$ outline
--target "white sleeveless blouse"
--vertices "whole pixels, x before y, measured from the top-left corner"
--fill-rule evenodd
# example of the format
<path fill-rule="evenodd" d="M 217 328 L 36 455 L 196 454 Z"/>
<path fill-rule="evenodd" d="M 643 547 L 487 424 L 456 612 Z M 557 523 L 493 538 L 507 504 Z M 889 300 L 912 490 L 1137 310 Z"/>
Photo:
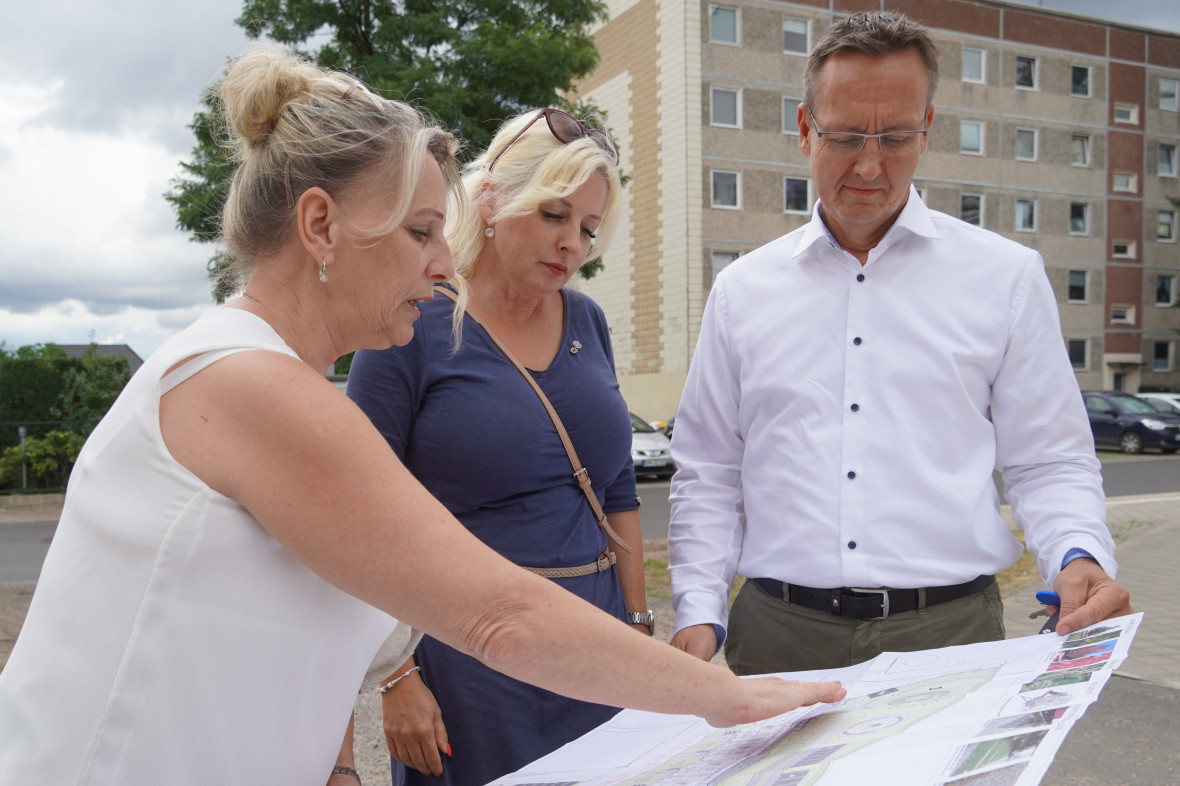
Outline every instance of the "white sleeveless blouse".
<path fill-rule="evenodd" d="M 322 786 L 331 772 L 366 668 L 397 621 L 328 584 L 292 556 L 236 502 L 213 491 L 170 457 L 161 437 L 158 401 L 168 387 L 233 352 L 258 349 L 294 354 L 264 321 L 244 311 L 217 307 L 153 353 L 88 440 L 72 474 L 62 516 L 20 636 L 0 679 L 0 783 L 108 784 L 314 784 Z M 199 356 L 162 382 L 163 372 L 190 355 Z M 396 665 L 408 649 L 389 658 Z"/>

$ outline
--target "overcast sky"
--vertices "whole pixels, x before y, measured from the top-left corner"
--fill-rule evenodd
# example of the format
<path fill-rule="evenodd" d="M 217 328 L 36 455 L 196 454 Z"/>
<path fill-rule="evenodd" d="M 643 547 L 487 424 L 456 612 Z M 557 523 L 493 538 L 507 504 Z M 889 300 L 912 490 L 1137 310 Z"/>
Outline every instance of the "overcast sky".
<path fill-rule="evenodd" d="M 240 13 L 242 0 L 55 0 L 51 2 L 6 1 L 0 32 L 0 340 L 10 350 L 29 343 L 127 343 L 145 359 L 162 342 L 213 304 L 204 266 L 213 249 L 189 241 L 187 234 L 175 228 L 175 213 L 162 196 L 179 172 L 178 161 L 189 160 L 194 139 L 188 127 L 203 91 L 229 56 L 241 52 L 249 42 L 233 21 Z M 1122 22 L 1180 32 L 1180 2 L 1166 0 L 1045 0 L 1031 3 L 1099 17 L 1115 6 Z"/>

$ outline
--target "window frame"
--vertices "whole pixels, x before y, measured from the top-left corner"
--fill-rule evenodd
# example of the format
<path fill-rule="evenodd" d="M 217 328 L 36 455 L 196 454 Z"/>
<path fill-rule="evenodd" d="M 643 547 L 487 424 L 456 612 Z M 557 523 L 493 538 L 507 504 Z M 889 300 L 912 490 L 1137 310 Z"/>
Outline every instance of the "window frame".
<path fill-rule="evenodd" d="M 968 84 L 976 84 L 987 85 L 987 50 L 982 48 L 963 46 L 961 52 L 961 81 Z M 975 52 L 979 54 L 979 79 L 974 79 L 968 78 L 966 74 L 966 58 L 964 54 L 968 52 Z"/>
<path fill-rule="evenodd" d="M 1069 157 L 1071 166 L 1082 168 L 1092 168 L 1092 146 L 1093 138 L 1091 134 L 1071 133 Z M 1085 160 L 1081 162 L 1074 161 L 1074 144 L 1075 140 L 1079 140 L 1083 141 L 1083 148 L 1085 155 Z"/>
<path fill-rule="evenodd" d="M 1175 342 L 1170 340 L 1160 341 L 1152 341 L 1152 372 L 1163 373 L 1172 371 L 1174 367 L 1175 347 Z M 1159 351 L 1160 347 L 1164 347 L 1164 356 L 1162 366 L 1160 363 Z"/>
<path fill-rule="evenodd" d="M 1070 201 L 1069 232 L 1070 236 L 1090 236 L 1092 205 L 1088 202 L 1084 202 Z M 1074 217 L 1073 212 L 1075 207 L 1081 207 L 1083 210 L 1083 218 L 1084 226 L 1082 230 L 1078 231 L 1074 229 Z"/>
<path fill-rule="evenodd" d="M 1170 274 L 1157 274 L 1157 278 L 1155 290 L 1154 305 L 1158 307 L 1169 308 L 1175 306 L 1180 299 L 1180 294 L 1177 290 L 1178 276 Z M 1161 282 L 1167 281 L 1168 297 L 1164 300 L 1160 299 Z"/>
<path fill-rule="evenodd" d="M 1137 259 L 1137 242 L 1133 240 L 1113 240 L 1111 246 L 1111 257 L 1118 259 Z M 1123 251 L 1119 252 L 1119 245 L 1125 246 Z"/>
<path fill-rule="evenodd" d="M 742 210 L 742 174 L 740 170 L 731 170 L 715 168 L 710 168 L 711 197 L 711 207 L 715 209 L 738 211 Z M 735 204 L 729 205 L 717 201 L 717 175 L 734 175 Z"/>
<path fill-rule="evenodd" d="M 983 121 L 960 119 L 960 146 L 959 151 L 961 155 L 966 155 L 985 156 L 985 125 Z M 979 143 L 979 149 L 975 150 L 965 149 L 963 145 L 963 131 L 966 126 L 973 126 L 978 129 Z"/>
<path fill-rule="evenodd" d="M 810 215 L 811 198 L 812 194 L 811 189 L 812 186 L 811 179 L 807 177 L 801 177 L 786 175 L 783 179 L 783 186 L 784 204 L 783 213 L 789 215 Z M 789 181 L 800 181 L 805 185 L 806 193 L 804 198 L 805 204 L 803 208 L 799 209 L 793 209 L 788 206 L 787 201 L 787 186 Z"/>
<path fill-rule="evenodd" d="M 1014 83 L 1016 90 L 1035 91 L 1039 90 L 1039 57 L 1028 55 L 1015 55 L 1015 62 Z M 1021 70 L 1020 66 L 1022 62 L 1026 62 L 1030 64 L 1031 82 L 1029 85 L 1021 84 L 1020 80 L 1021 74 Z"/>
<path fill-rule="evenodd" d="M 1036 162 L 1038 158 L 1039 142 L 1039 136 L 1037 128 L 1020 127 L 1015 128 L 1015 150 L 1014 155 L 1016 161 Z M 1022 156 L 1020 142 L 1023 133 L 1027 139 L 1027 135 L 1031 134 L 1032 144 L 1032 149 L 1031 156 Z"/>
<path fill-rule="evenodd" d="M 1023 232 L 1036 233 L 1038 229 L 1039 218 L 1038 201 L 1036 197 L 1015 197 L 1014 231 Z M 1024 226 L 1021 220 L 1022 216 L 1021 205 L 1031 205 L 1031 226 Z"/>
<path fill-rule="evenodd" d="M 741 252 L 711 250 L 711 264 L 712 280 L 716 280 L 717 276 L 722 270 L 741 256 Z M 719 256 L 730 256 L 732 257 L 719 268 L 717 265 L 717 260 Z"/>
<path fill-rule="evenodd" d="M 1138 125 L 1139 121 L 1139 109 L 1138 105 L 1122 103 L 1115 103 L 1113 120 L 1116 123 L 1128 125 Z M 1120 112 L 1126 113 L 1127 118 L 1120 118 Z"/>
<path fill-rule="evenodd" d="M 811 22 L 808 18 L 796 17 L 784 15 L 782 19 L 782 53 L 800 56 L 807 56 L 810 52 L 812 46 L 811 27 Z M 787 26 L 789 22 L 797 22 L 802 24 L 804 28 L 804 47 L 803 51 L 798 51 L 791 49 L 787 49 L 786 43 Z"/>
<path fill-rule="evenodd" d="M 1136 325 L 1136 307 L 1131 304 L 1112 304 L 1109 313 L 1109 320 L 1111 324 L 1132 325 Z"/>
<path fill-rule="evenodd" d="M 728 46 L 741 47 L 741 16 L 740 9 L 734 6 L 718 4 L 710 4 L 708 9 L 709 11 L 709 43 L 714 44 Z M 714 37 L 713 18 L 713 14 L 714 10 L 728 10 L 734 12 L 734 41 L 728 41 Z"/>
<path fill-rule="evenodd" d="M 1066 302 L 1070 304 L 1089 304 L 1089 278 L 1090 271 L 1082 269 L 1071 269 L 1067 271 L 1067 281 Z M 1073 293 L 1075 286 L 1071 280 L 1075 274 L 1079 274 L 1082 278 L 1081 289 L 1081 298 L 1075 297 Z"/>
<path fill-rule="evenodd" d="M 1137 176 L 1135 173 L 1120 172 L 1112 172 L 1111 191 L 1121 193 L 1138 193 Z M 1125 178 L 1126 185 L 1121 187 L 1119 184 L 1120 178 Z"/>
<path fill-rule="evenodd" d="M 743 101 L 743 89 L 713 85 L 710 85 L 710 127 L 741 130 L 743 126 L 742 107 Z M 731 124 L 719 122 L 716 116 L 716 97 L 718 93 L 728 93 L 734 95 L 734 103 L 735 123 Z"/>
<path fill-rule="evenodd" d="M 1156 234 L 1155 238 L 1157 242 L 1164 243 L 1175 244 L 1177 239 L 1177 210 L 1157 210 L 1156 227 Z M 1160 235 L 1160 227 L 1167 225 L 1169 232 L 1165 235 Z M 1167 219 L 1163 220 L 1166 215 Z"/>
<path fill-rule="evenodd" d="M 1176 178 L 1180 175 L 1180 169 L 1177 162 L 1177 145 L 1171 144 L 1160 143 L 1157 149 L 1157 176 L 1162 177 Z M 1165 169 L 1163 162 L 1163 154 L 1165 150 L 1170 150 L 1170 166 Z"/>
<path fill-rule="evenodd" d="M 1180 80 L 1167 77 L 1160 77 L 1159 84 L 1159 109 L 1162 111 L 1176 111 L 1180 110 L 1180 85 Z M 1172 100 L 1170 106 L 1166 106 L 1164 100 L 1164 82 L 1171 82 L 1172 86 Z"/>
<path fill-rule="evenodd" d="M 985 196 L 982 192 L 960 192 L 960 203 L 959 218 L 970 225 L 983 227 L 984 218 Z M 973 223 L 964 218 L 964 209 L 963 200 L 969 198 L 973 197 L 978 200 L 977 211 L 978 223 Z"/>
<path fill-rule="evenodd" d="M 1067 354 L 1070 360 L 1072 368 L 1076 371 L 1085 371 L 1089 370 L 1089 338 L 1071 338 L 1067 340 Z M 1080 342 L 1081 346 L 1081 365 L 1076 364 L 1074 361 L 1073 345 Z"/>
<path fill-rule="evenodd" d="M 792 136 L 799 136 L 800 132 L 798 126 L 797 109 L 803 102 L 803 98 L 796 98 L 792 96 L 782 96 L 782 134 Z M 788 119 L 786 103 L 789 101 L 795 102 L 796 112 Z M 788 120 L 794 127 L 788 129 Z"/>
<path fill-rule="evenodd" d="M 1089 99 L 1093 97 L 1092 83 L 1093 73 L 1093 67 L 1091 66 L 1072 64 L 1070 72 L 1070 97 L 1083 98 Z M 1085 70 L 1086 74 L 1085 87 L 1086 92 L 1083 93 L 1075 92 L 1074 87 L 1075 87 L 1074 72 L 1079 69 Z"/>

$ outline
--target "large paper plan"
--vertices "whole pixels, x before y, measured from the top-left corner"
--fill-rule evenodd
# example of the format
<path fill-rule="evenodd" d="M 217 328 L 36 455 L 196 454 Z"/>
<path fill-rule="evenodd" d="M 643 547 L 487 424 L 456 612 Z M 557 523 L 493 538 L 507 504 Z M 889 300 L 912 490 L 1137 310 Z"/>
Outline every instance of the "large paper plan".
<path fill-rule="evenodd" d="M 908 653 L 886 653 L 852 668 L 782 674 L 786 679 L 843 681 L 849 695 L 839 704 L 808 707 L 754 724 L 718 730 L 692 716 L 672 716 L 628 710 L 574 742 L 494 783 L 500 786 L 631 786 L 658 784 L 673 786 L 828 786 L 875 784 L 973 786 L 1026 786 L 1039 783 L 1072 725 L 1096 699 L 1112 673 L 1124 660 L 1143 614 L 1134 614 L 1097 624 L 1064 637 L 1048 634 L 997 642 Z"/>

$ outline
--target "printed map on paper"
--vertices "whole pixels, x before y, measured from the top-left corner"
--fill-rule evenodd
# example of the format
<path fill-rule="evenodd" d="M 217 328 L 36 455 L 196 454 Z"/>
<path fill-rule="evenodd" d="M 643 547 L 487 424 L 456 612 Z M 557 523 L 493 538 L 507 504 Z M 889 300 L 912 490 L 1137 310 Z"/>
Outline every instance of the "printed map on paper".
<path fill-rule="evenodd" d="M 714 729 L 696 717 L 663 715 L 628 710 L 574 742 L 514 773 L 493 782 L 497 786 L 714 786 L 829 786 L 873 784 L 972 786 L 1026 786 L 1039 783 L 1068 732 L 1126 657 L 1142 613 L 1106 621 L 1064 637 L 1049 634 L 975 645 L 909 653 L 884 653 L 868 663 L 845 669 L 782 674 L 787 679 L 843 681 L 849 696 L 838 704 L 803 708 L 765 721 L 727 729 Z"/>

